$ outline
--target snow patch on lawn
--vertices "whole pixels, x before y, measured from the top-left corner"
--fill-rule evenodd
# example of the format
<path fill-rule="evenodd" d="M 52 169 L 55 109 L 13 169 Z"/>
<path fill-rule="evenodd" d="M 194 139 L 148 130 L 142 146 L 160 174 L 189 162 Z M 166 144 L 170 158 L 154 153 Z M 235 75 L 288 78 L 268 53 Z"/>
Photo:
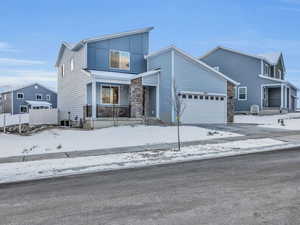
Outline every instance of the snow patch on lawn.
<path fill-rule="evenodd" d="M 161 126 L 122 126 L 120 127 L 116 127 L 94 130 L 85 131 L 79 130 L 74 130 L 54 129 L 45 131 L 29 136 L 22 136 L 0 133 L 0 157 L 5 157 L 21 155 L 42 154 L 47 153 L 90 150 L 110 148 L 134 146 L 176 142 L 177 138 L 176 127 L 172 126 L 165 127 Z M 194 141 L 240 136 L 239 134 L 218 131 L 192 126 L 181 126 L 181 141 Z"/>
<path fill-rule="evenodd" d="M 290 114 L 272 115 L 261 116 L 249 115 L 236 115 L 235 118 L 235 123 L 257 124 L 261 127 L 270 128 L 281 129 L 296 130 L 300 130 L 300 113 L 288 113 Z M 279 119 L 283 119 L 284 121 L 285 127 L 278 123 Z"/>
<path fill-rule="evenodd" d="M 153 151 L 137 152 L 97 156 L 73 158 L 69 158 L 35 161 L 0 164 L 0 183 L 19 181 L 52 177 L 92 172 L 141 167 L 152 165 L 171 163 L 218 157 L 232 155 L 243 154 L 253 152 L 266 150 L 266 147 L 283 146 L 284 142 L 267 138 L 265 139 L 252 139 L 240 141 L 236 141 L 220 144 L 194 145 L 196 146 L 183 147 L 181 151 L 172 150 L 162 151 Z"/>

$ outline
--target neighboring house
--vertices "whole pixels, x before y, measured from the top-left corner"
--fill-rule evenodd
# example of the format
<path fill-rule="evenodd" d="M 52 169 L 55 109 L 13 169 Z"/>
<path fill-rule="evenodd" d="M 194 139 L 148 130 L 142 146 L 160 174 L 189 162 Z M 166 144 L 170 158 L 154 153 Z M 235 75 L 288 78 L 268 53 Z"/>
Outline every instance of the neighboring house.
<path fill-rule="evenodd" d="M 30 84 L 21 86 L 7 86 L 1 89 L 0 94 L 0 113 L 10 113 L 12 114 L 27 113 L 29 109 L 38 109 L 57 108 L 57 93 L 37 83 Z"/>
<path fill-rule="evenodd" d="M 235 110 L 238 112 L 249 112 L 252 105 L 258 105 L 261 111 L 268 110 L 273 110 L 278 111 L 282 110 L 291 111 L 295 111 L 297 107 L 297 87 L 296 87 L 285 79 L 286 70 L 282 53 L 276 53 L 253 55 L 222 47 L 219 46 L 210 51 L 200 58 L 200 60 L 217 69 L 224 74 L 240 83 L 240 85 L 236 88 L 235 101 Z"/>
<path fill-rule="evenodd" d="M 174 46 L 168 47 L 159 51 L 149 54 L 149 33 L 153 28 L 151 27 L 132 31 L 82 40 L 76 44 L 62 43 L 56 64 L 58 71 L 58 107 L 61 121 L 84 119 L 84 121 L 91 120 L 95 122 L 103 120 L 108 117 L 128 117 L 137 118 L 148 117 L 155 118 L 171 124 L 176 121 L 173 105 L 173 97 L 178 94 L 183 100 L 186 108 L 182 118 L 183 123 L 224 123 L 233 121 L 233 89 L 238 83 L 216 70 L 179 49 Z M 179 93 L 174 93 L 174 84 Z"/>

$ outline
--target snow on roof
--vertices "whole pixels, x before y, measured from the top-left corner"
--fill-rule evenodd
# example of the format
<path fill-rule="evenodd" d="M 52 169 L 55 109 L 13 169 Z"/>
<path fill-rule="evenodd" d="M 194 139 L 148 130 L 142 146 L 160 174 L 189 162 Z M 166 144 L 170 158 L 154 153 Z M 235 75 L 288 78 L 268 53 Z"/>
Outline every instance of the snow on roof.
<path fill-rule="evenodd" d="M 275 53 L 271 53 L 259 54 L 258 56 L 263 58 L 270 62 L 272 64 L 277 64 L 277 63 L 279 60 L 281 56 L 281 52 L 273 52 Z"/>
<path fill-rule="evenodd" d="M 27 103 L 33 107 L 42 107 L 40 106 L 48 107 L 52 106 L 52 104 L 48 102 L 44 101 L 26 101 Z"/>

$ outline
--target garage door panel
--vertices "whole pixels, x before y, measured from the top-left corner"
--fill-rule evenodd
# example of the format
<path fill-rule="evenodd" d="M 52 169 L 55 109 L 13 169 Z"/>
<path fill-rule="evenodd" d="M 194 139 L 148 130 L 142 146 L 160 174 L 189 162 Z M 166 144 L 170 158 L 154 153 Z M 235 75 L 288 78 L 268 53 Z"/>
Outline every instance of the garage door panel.
<path fill-rule="evenodd" d="M 185 110 L 183 114 L 181 119 L 182 123 L 190 124 L 211 123 L 225 123 L 227 115 L 226 114 L 226 102 L 227 102 L 225 97 L 223 95 L 222 97 L 218 96 L 208 96 L 208 99 L 205 99 L 205 96 L 202 96 L 203 99 L 200 99 L 199 95 L 195 100 L 194 95 L 192 99 L 188 99 L 188 95 L 183 95 L 183 101 L 185 106 Z"/>

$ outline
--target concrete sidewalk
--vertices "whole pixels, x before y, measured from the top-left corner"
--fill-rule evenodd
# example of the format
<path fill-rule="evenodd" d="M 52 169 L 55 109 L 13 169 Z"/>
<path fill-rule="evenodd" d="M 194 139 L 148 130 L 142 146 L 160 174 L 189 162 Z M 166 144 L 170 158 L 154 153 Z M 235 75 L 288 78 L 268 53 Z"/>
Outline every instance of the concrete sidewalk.
<path fill-rule="evenodd" d="M 83 151 L 74 151 L 68 152 L 52 153 L 31 155 L 17 156 L 2 158 L 0 158 L 0 163 L 8 163 L 28 161 L 33 161 L 49 159 L 72 158 L 80 157 L 93 156 L 97 156 L 111 154 L 115 154 L 133 152 L 153 151 L 158 150 L 167 150 L 177 147 L 177 143 L 161 143 L 163 144 L 146 145 L 126 147 L 111 148 L 103 149 L 99 149 Z M 278 140 L 284 141 L 291 144 L 300 144 L 300 131 L 281 131 L 283 132 L 268 133 L 264 133 L 254 134 L 236 137 L 222 138 L 207 140 L 197 141 L 183 142 L 182 146 L 200 145 L 222 143 L 251 139 L 272 138 Z"/>

